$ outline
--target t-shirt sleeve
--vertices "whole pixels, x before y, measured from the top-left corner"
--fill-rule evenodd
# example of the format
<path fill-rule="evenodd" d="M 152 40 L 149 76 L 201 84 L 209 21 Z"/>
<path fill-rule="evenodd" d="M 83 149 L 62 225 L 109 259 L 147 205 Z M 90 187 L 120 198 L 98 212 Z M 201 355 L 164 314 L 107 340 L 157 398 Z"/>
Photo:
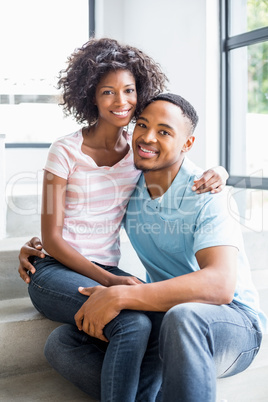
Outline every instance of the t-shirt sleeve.
<path fill-rule="evenodd" d="M 50 147 L 46 163 L 44 169 L 51 173 L 64 179 L 67 179 L 69 175 L 70 171 L 70 160 L 68 157 L 68 152 L 66 147 L 59 141 L 58 141 L 54 143 Z"/>
<path fill-rule="evenodd" d="M 238 210 L 235 202 L 231 195 L 228 195 L 228 191 L 224 194 L 220 194 L 211 196 L 208 202 L 203 205 L 197 217 L 194 234 L 194 253 L 202 249 L 215 246 L 232 246 L 240 249 L 241 247 L 242 235 L 240 227 Z"/>

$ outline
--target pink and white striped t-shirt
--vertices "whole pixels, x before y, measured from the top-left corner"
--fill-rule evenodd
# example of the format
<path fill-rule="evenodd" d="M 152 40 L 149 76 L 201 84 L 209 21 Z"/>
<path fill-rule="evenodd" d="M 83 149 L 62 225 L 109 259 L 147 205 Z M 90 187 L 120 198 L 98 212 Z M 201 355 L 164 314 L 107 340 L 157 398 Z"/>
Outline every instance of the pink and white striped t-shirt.
<path fill-rule="evenodd" d="M 76 132 L 61 138 L 51 145 L 45 167 L 47 171 L 67 180 L 64 224 L 62 237 L 75 249 L 88 259 L 109 266 L 118 265 L 120 257 L 120 245 L 119 232 L 127 204 L 141 173 L 133 166 L 133 155 L 130 135 L 127 139 L 131 148 L 126 156 L 112 167 L 105 166 L 99 167 L 91 157 L 83 153 L 81 147 L 83 142 L 82 129 Z"/>

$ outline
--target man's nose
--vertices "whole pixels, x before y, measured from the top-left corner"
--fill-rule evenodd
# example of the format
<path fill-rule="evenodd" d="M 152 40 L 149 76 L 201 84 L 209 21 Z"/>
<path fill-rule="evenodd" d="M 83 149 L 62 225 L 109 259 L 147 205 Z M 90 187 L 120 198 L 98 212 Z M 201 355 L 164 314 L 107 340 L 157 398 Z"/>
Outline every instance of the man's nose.
<path fill-rule="evenodd" d="M 147 133 L 144 133 L 143 138 L 145 142 L 154 142 L 156 141 L 156 137 L 155 133 L 153 129 L 149 129 L 145 132 Z"/>

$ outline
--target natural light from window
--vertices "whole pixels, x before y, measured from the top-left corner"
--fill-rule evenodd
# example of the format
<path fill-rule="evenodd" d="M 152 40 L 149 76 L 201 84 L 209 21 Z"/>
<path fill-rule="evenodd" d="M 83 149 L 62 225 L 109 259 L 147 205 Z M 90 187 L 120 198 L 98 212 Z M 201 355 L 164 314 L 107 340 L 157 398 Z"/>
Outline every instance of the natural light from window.
<path fill-rule="evenodd" d="M 48 0 L 41 2 L 34 0 L 10 0 L 0 2 L 0 31 L 1 41 L 0 46 L 1 58 L 0 81 L 0 134 L 6 134 L 6 143 L 41 142 L 50 143 L 58 137 L 73 131 L 78 125 L 70 118 L 65 118 L 61 109 L 58 105 L 57 77 L 60 70 L 66 67 L 67 57 L 73 52 L 75 48 L 79 47 L 88 40 L 89 24 L 88 0 Z"/>
<path fill-rule="evenodd" d="M 268 51 L 268 40 L 259 42 L 237 48 L 230 51 L 230 98 L 231 134 L 230 143 L 231 147 L 230 170 L 231 175 L 239 176 L 260 177 L 268 177 L 268 156 L 267 152 L 268 140 Z M 239 0 L 229 2 L 230 8 L 230 29 L 231 35 L 237 35 L 249 31 L 253 32 L 258 29 L 268 27 L 268 0 Z"/>

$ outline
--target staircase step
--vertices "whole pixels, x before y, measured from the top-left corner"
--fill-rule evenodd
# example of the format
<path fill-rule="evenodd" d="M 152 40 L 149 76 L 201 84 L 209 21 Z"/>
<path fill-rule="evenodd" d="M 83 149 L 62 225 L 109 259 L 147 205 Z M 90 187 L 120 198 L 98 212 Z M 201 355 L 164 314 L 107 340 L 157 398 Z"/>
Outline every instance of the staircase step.
<path fill-rule="evenodd" d="M 267 380 L 268 376 L 268 365 L 265 367 L 261 367 L 253 369 L 250 368 L 241 373 L 234 376 L 217 380 L 217 402 L 222 402 L 220 401 L 229 402 L 267 402 L 268 398 L 268 384 Z"/>
<path fill-rule="evenodd" d="M 19 264 L 18 257 L 18 251 L 16 250 L 14 251 L 0 251 L 0 259 L 1 263 L 0 268 L 0 297 L 3 301 L 3 299 L 19 298 L 26 297 L 28 294 L 28 289 L 27 285 L 23 282 L 18 273 L 18 268 Z"/>
<path fill-rule="evenodd" d="M 4 377 L 18 373 L 32 372 L 42 370 L 49 367 L 49 366 L 43 354 L 44 345 L 48 336 L 59 324 L 46 319 L 35 310 L 31 303 L 29 297 L 9 300 L 4 300 L 0 301 L 0 332 L 1 360 L 0 377 Z"/>
<path fill-rule="evenodd" d="M 0 240 L 0 298 L 1 300 L 5 299 L 20 298 L 28 296 L 27 286 L 21 279 L 18 273 L 19 262 L 18 258 L 19 250 L 24 243 L 28 240 L 28 237 L 19 237 L 17 238 L 6 238 Z"/>
<path fill-rule="evenodd" d="M 46 369 L 48 370 L 13 376 L 9 376 L 8 378 L 0 378 L 0 387 L 1 391 L 0 398 L 0 402 L 49 402 L 77 402 L 84 401 L 93 402 L 96 400 L 89 398 L 88 395 L 81 391 L 72 384 L 59 375 L 58 373 L 51 369 Z"/>
<path fill-rule="evenodd" d="M 84 401 L 93 402 L 95 401 L 59 375 L 59 374 L 50 368 L 46 370 L 24 374 L 12 376 L 5 378 L 0 378 L 0 390 L 1 388 L 0 402 L 8 402 L 63 402 L 67 401 L 76 402 Z M 249 369 L 244 372 L 233 377 L 217 380 L 217 397 L 216 402 L 226 401 L 227 402 L 266 402 L 268 393 L 268 367 L 262 368 Z"/>
<path fill-rule="evenodd" d="M 27 297 L 28 295 L 27 285 L 22 281 L 18 273 L 18 268 L 19 264 L 18 257 L 21 246 L 30 239 L 30 235 L 29 237 L 9 238 L 0 241 L 0 299 L 6 299 Z M 122 245 L 122 258 L 119 265 L 121 268 L 129 272 L 135 273 L 141 279 L 145 280 L 145 271 L 133 248 L 128 240 L 122 236 L 121 247 Z"/>

